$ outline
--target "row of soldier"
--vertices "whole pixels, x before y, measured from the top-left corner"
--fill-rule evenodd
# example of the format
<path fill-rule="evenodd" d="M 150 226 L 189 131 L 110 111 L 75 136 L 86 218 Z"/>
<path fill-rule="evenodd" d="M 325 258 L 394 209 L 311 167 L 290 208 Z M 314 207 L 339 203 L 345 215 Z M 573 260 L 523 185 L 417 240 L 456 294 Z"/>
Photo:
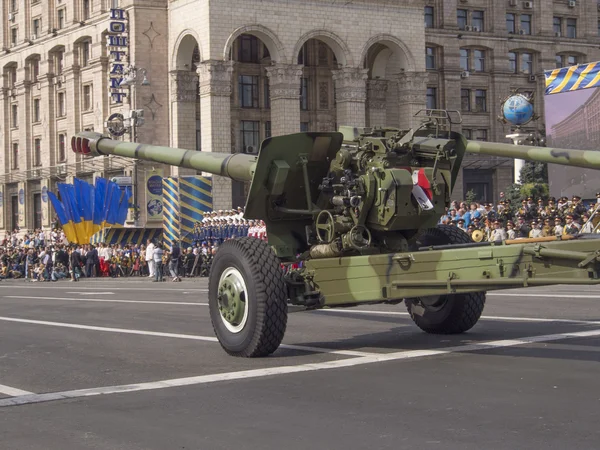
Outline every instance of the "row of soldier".
<path fill-rule="evenodd" d="M 239 207 L 237 209 L 213 211 L 205 213 L 201 222 L 197 222 L 194 227 L 194 241 L 200 243 L 205 242 L 211 245 L 218 245 L 227 240 L 247 236 L 267 240 L 266 226 L 263 220 L 248 220 L 243 218 L 243 208 Z"/>

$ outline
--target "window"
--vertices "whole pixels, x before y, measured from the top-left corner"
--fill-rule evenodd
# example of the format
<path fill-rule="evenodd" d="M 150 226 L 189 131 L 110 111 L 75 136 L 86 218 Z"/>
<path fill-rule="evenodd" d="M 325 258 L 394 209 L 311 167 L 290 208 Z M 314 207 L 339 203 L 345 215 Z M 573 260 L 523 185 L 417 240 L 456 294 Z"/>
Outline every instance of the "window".
<path fill-rule="evenodd" d="M 82 67 L 86 67 L 88 65 L 90 57 L 90 49 L 91 45 L 90 41 L 85 41 L 81 43 L 81 65 Z"/>
<path fill-rule="evenodd" d="M 31 67 L 30 65 L 31 73 L 31 79 L 34 83 L 38 81 L 39 73 L 39 60 L 34 58 L 31 62 Z"/>
<path fill-rule="evenodd" d="M 475 91 L 475 112 L 486 112 L 487 110 L 487 91 L 485 90 L 478 89 L 476 90 Z"/>
<path fill-rule="evenodd" d="M 428 28 L 434 28 L 434 8 L 430 6 L 426 6 L 425 9 L 425 27 Z"/>
<path fill-rule="evenodd" d="M 471 17 L 471 25 L 475 28 L 480 31 L 484 31 L 484 12 L 482 11 L 473 11 Z"/>
<path fill-rule="evenodd" d="M 520 29 L 522 32 L 522 34 L 530 35 L 532 34 L 531 29 L 531 17 L 533 16 L 526 14 L 521 14 L 520 17 Z"/>
<path fill-rule="evenodd" d="M 532 74 L 533 72 L 533 55 L 530 53 L 522 53 L 521 56 L 521 66 L 520 68 L 522 73 L 527 74 Z"/>
<path fill-rule="evenodd" d="M 570 66 L 576 65 L 578 63 L 577 61 L 577 57 L 574 55 L 556 55 L 556 68 L 560 68 Z"/>
<path fill-rule="evenodd" d="M 517 54 L 513 52 L 509 52 L 508 55 L 509 67 L 509 71 L 512 73 L 517 73 Z"/>
<path fill-rule="evenodd" d="M 58 162 L 62 162 L 66 160 L 66 134 L 62 133 L 58 135 Z"/>
<path fill-rule="evenodd" d="M 426 47 L 426 69 L 435 69 L 436 67 L 435 54 L 435 48 L 431 47 Z"/>
<path fill-rule="evenodd" d="M 427 89 L 426 98 L 426 105 L 427 109 L 437 109 L 437 89 L 432 87 L 428 87 Z"/>
<path fill-rule="evenodd" d="M 573 18 L 568 18 L 566 21 L 566 29 L 567 37 L 570 38 L 576 38 L 577 36 L 577 28 L 576 26 L 577 20 Z"/>
<path fill-rule="evenodd" d="M 89 111 L 92 109 L 93 101 L 93 94 L 92 85 L 88 84 L 83 86 L 83 110 L 85 111 Z"/>
<path fill-rule="evenodd" d="M 34 193 L 33 196 L 33 203 L 34 221 L 33 226 L 34 224 L 34 229 L 42 228 L 42 206 L 41 193 Z"/>
<path fill-rule="evenodd" d="M 82 10 L 83 8 L 82 15 L 83 20 L 86 20 L 90 18 L 90 0 L 83 0 L 82 5 Z"/>
<path fill-rule="evenodd" d="M 34 140 L 33 165 L 35 166 L 39 166 L 42 164 L 41 157 L 41 139 L 39 138 L 35 138 Z"/>
<path fill-rule="evenodd" d="M 63 68 L 63 60 L 64 52 L 57 52 L 55 56 L 55 62 L 54 60 L 55 66 L 55 74 L 59 75 L 62 74 Z"/>
<path fill-rule="evenodd" d="M 258 81 L 259 77 L 257 76 L 239 75 L 239 95 L 240 107 L 245 108 L 259 108 L 258 101 Z"/>
<path fill-rule="evenodd" d="M 472 130 L 470 129 L 463 129 L 462 132 L 463 136 L 468 140 L 471 140 L 472 138 Z"/>
<path fill-rule="evenodd" d="M 560 36 L 562 31 L 562 18 L 558 17 L 554 17 L 553 20 L 553 30 L 555 34 L 555 35 Z"/>
<path fill-rule="evenodd" d="M 300 99 L 300 109 L 304 111 L 308 110 L 308 78 L 301 78 Z"/>
<path fill-rule="evenodd" d="M 18 3 L 17 0 L 10 0 L 10 12 L 16 12 L 17 10 Z"/>
<path fill-rule="evenodd" d="M 32 24 L 32 28 L 33 34 L 32 38 L 35 39 L 39 37 L 40 37 L 41 29 L 41 19 L 39 18 L 37 18 L 33 20 Z"/>
<path fill-rule="evenodd" d="M 459 30 L 465 30 L 467 25 L 467 21 L 468 11 L 463 9 L 458 9 L 457 12 L 457 22 Z"/>
<path fill-rule="evenodd" d="M 11 107 L 11 127 L 14 128 L 18 128 L 19 123 L 18 120 L 18 105 L 16 104 L 12 104 Z"/>
<path fill-rule="evenodd" d="M 301 122 L 300 125 L 300 132 L 308 132 L 309 130 L 309 122 Z"/>
<path fill-rule="evenodd" d="M 272 136 L 271 125 L 271 121 L 266 121 L 265 124 L 265 139 L 269 138 Z"/>
<path fill-rule="evenodd" d="M 471 99 L 470 101 L 471 94 L 471 90 L 469 89 L 461 89 L 461 111 L 466 112 L 470 112 L 471 110 Z"/>
<path fill-rule="evenodd" d="M 485 71 L 485 51 L 476 49 L 475 51 L 474 49 L 474 68 L 475 72 L 481 72 Z"/>
<path fill-rule="evenodd" d="M 488 139 L 488 133 L 487 129 L 479 129 L 481 130 L 476 130 L 476 135 L 475 139 L 479 141 L 487 141 Z"/>
<path fill-rule="evenodd" d="M 506 24 L 507 30 L 509 34 L 514 34 L 516 33 L 516 29 L 515 14 L 511 13 L 507 13 L 509 14 L 506 14 Z"/>
<path fill-rule="evenodd" d="M 19 147 L 18 143 L 12 143 L 12 169 L 18 169 L 19 167 L 18 154 L 19 156 Z"/>
<path fill-rule="evenodd" d="M 35 98 L 34 100 L 33 98 L 33 122 L 36 123 L 41 121 L 40 107 L 41 103 L 40 99 L 39 98 Z"/>
<path fill-rule="evenodd" d="M 57 95 L 57 117 L 64 117 L 66 113 L 65 106 L 65 93 L 60 91 Z"/>
<path fill-rule="evenodd" d="M 66 19 L 66 12 L 65 8 L 62 8 L 57 10 L 57 25 L 58 29 L 60 29 L 64 28 Z"/>
<path fill-rule="evenodd" d="M 241 135 L 242 153 L 253 153 L 257 152 L 259 143 L 259 128 L 260 122 L 256 121 L 241 121 L 240 129 L 241 131 Z"/>
<path fill-rule="evenodd" d="M 271 107 L 270 96 L 270 83 L 268 78 L 264 78 L 264 90 L 263 88 L 264 94 L 264 108 L 268 108 L 267 109 Z"/>
<path fill-rule="evenodd" d="M 258 63 L 258 38 L 251 35 L 246 35 L 244 34 L 240 36 L 239 41 L 238 58 L 239 62 L 250 63 Z"/>
<path fill-rule="evenodd" d="M 13 66 L 8 69 L 9 87 L 14 88 L 17 81 L 17 70 L 16 66 Z"/>
<path fill-rule="evenodd" d="M 460 66 L 462 70 L 467 71 L 470 69 L 469 62 L 470 51 L 467 49 L 461 48 L 460 51 Z"/>
<path fill-rule="evenodd" d="M 308 50 L 308 45 L 305 43 L 300 50 L 298 56 L 298 62 L 296 62 L 300 65 L 309 65 Z"/>
<path fill-rule="evenodd" d="M 11 27 L 11 46 L 15 46 L 17 45 L 18 37 L 18 29 L 17 27 L 13 27 L 12 29 Z"/>

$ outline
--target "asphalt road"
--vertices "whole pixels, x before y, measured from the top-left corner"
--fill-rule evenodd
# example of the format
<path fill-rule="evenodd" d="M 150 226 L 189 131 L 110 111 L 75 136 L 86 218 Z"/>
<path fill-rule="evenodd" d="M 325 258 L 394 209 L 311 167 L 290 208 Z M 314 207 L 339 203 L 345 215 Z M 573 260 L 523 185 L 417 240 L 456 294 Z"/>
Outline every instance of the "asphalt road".
<path fill-rule="evenodd" d="M 156 284 L 145 279 L 47 283 L 0 282 L 0 450 L 124 449 L 128 450 L 225 449 L 599 449 L 600 445 L 600 294 L 597 288 L 562 286 L 490 293 L 484 316 L 471 332 L 458 336 L 433 336 L 422 333 L 411 322 L 402 305 L 366 307 L 329 311 L 291 313 L 284 344 L 271 358 L 240 359 L 227 356 L 215 340 L 206 305 L 206 279 Z"/>

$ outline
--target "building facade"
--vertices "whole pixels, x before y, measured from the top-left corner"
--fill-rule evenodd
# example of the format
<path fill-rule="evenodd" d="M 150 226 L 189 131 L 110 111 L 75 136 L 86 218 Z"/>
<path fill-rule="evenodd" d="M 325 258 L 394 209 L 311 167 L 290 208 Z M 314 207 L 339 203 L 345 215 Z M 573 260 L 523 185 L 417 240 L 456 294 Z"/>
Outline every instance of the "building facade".
<path fill-rule="evenodd" d="M 596 2 L 539 0 L 530 1 L 454 0 L 356 0 L 349 2 L 282 0 L 173 0 L 3 0 L 0 13 L 2 83 L 0 117 L 0 229 L 48 227 L 53 219 L 45 191 L 75 176 L 92 181 L 97 176 L 131 175 L 141 215 L 137 221 L 132 215 L 128 225 L 154 226 L 147 221 L 145 179 L 158 171 L 166 176 L 189 175 L 191 171 L 108 157 L 84 158 L 69 151 L 70 136 L 82 129 L 105 132 L 105 122 L 113 114 L 143 109 L 145 124 L 122 136 L 126 140 L 218 152 L 255 152 L 264 137 L 304 131 L 332 131 L 339 125 L 411 127 L 419 122 L 412 116 L 425 106 L 463 111 L 462 132 L 472 139 L 504 141 L 509 129 L 497 120 L 501 101 L 516 87 L 537 93 L 538 113 L 543 114 L 543 69 L 598 59 L 598 10 Z M 495 200 L 500 190 L 512 182 L 512 160 L 468 157 L 453 197 L 460 198 L 471 189 L 483 200 Z M 220 177 L 213 177 L 213 196 L 215 209 L 244 204 L 245 186 Z M 137 68 L 136 77 L 124 73 L 131 64 Z"/>

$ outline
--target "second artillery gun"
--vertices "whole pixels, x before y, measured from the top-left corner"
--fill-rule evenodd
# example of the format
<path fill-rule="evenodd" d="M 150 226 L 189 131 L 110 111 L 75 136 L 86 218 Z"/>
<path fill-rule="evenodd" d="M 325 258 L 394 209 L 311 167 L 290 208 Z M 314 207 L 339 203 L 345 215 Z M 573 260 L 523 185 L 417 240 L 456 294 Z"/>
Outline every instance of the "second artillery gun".
<path fill-rule="evenodd" d="M 209 275 L 209 309 L 215 333 L 224 350 L 231 355 L 247 357 L 267 356 L 276 350 L 284 337 L 289 303 L 309 309 L 345 307 L 367 304 L 405 302 L 413 322 L 425 332 L 443 334 L 463 333 L 475 325 L 483 312 L 486 291 L 520 287 L 566 284 L 591 285 L 600 284 L 600 237 L 585 235 L 476 243 L 461 229 L 437 223 L 447 207 L 466 152 L 600 169 L 600 152 L 532 147 L 469 141 L 451 129 L 450 115 L 445 111 L 427 111 L 423 125 L 416 130 L 342 128 L 342 132 L 295 134 L 265 139 L 257 155 L 211 153 L 116 141 L 92 132 L 82 132 L 72 138 L 72 149 L 77 153 L 96 156 L 115 155 L 190 168 L 251 183 L 244 218 L 265 221 L 269 243 L 248 236 L 223 242 L 214 258 Z"/>

